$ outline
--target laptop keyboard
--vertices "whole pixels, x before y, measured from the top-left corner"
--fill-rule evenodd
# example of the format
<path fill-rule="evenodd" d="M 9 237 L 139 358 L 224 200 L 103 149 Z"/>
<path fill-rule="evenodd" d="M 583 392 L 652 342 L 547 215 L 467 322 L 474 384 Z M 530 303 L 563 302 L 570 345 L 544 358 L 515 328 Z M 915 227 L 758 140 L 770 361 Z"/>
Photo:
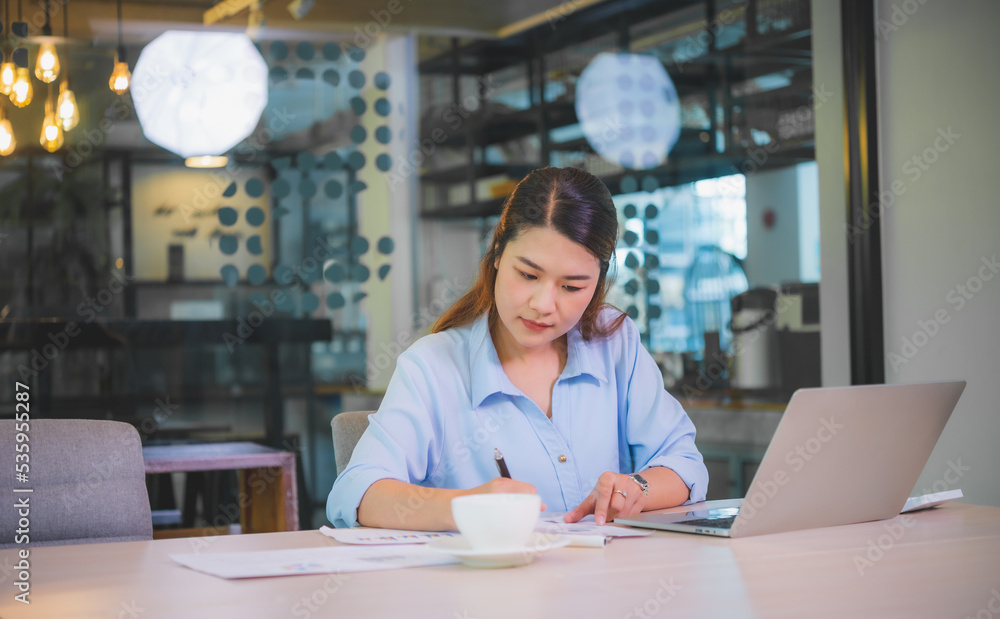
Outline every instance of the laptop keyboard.
<path fill-rule="evenodd" d="M 712 518 L 708 518 L 687 520 L 676 523 L 692 526 L 701 526 L 726 529 L 731 528 L 736 516 Z"/>

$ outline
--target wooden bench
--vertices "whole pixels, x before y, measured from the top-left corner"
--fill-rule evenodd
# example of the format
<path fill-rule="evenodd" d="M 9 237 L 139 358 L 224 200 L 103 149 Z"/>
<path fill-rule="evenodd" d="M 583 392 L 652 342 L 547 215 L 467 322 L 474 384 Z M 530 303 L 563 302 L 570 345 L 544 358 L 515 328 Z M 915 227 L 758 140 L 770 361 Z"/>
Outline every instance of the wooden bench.
<path fill-rule="evenodd" d="M 299 530 L 295 457 L 293 453 L 249 442 L 163 445 L 142 447 L 146 474 L 199 471 L 236 470 L 240 471 L 239 494 L 239 510 L 242 533 L 252 533 Z M 204 535 L 197 530 L 184 532 L 174 531 L 164 532 L 163 536 Z"/>

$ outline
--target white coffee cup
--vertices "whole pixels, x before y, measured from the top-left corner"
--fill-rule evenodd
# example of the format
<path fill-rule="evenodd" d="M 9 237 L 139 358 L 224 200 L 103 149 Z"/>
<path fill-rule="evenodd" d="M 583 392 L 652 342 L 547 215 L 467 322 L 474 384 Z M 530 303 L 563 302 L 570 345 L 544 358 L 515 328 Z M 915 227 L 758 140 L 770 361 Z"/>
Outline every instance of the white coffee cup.
<path fill-rule="evenodd" d="M 457 528 L 475 550 L 507 550 L 524 548 L 536 526 L 540 513 L 541 501 L 538 494 L 496 493 L 461 496 L 451 500 L 452 512 Z"/>

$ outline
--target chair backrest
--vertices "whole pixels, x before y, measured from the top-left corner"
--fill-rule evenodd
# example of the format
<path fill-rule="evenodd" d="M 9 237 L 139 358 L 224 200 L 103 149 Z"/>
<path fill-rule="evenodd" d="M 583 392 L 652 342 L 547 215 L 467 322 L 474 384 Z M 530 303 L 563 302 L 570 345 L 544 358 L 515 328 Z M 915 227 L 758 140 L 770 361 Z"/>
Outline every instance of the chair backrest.
<path fill-rule="evenodd" d="M 331 427 L 333 439 L 335 462 L 338 474 L 346 468 L 357 442 L 369 425 L 369 415 L 377 412 L 372 410 L 366 411 L 345 411 L 334 416 L 331 421 Z"/>
<path fill-rule="evenodd" d="M 0 419 L 0 461 L 14 466 L 17 454 L 28 454 L 26 471 L 27 481 L 18 481 L 14 470 L 1 477 L 0 490 L 6 499 L 0 502 L 0 548 L 22 546 L 23 539 L 16 533 L 20 519 L 18 501 L 28 500 L 29 544 L 35 546 L 123 541 L 148 540 L 152 538 L 152 522 L 140 438 L 134 426 L 116 421 L 67 419 L 34 419 L 27 423 Z M 18 445 L 28 445 L 27 449 L 18 452 Z M 29 487 L 32 492 L 14 492 Z"/>

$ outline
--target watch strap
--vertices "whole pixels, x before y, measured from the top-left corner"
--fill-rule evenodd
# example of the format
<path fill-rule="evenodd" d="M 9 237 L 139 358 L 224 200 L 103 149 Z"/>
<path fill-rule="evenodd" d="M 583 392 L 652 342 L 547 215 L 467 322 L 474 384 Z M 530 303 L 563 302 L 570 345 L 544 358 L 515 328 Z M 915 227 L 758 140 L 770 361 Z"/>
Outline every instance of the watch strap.
<path fill-rule="evenodd" d="M 647 480 L 637 473 L 632 474 L 628 475 L 637 485 L 639 485 L 645 495 L 648 496 L 649 493 Z"/>

